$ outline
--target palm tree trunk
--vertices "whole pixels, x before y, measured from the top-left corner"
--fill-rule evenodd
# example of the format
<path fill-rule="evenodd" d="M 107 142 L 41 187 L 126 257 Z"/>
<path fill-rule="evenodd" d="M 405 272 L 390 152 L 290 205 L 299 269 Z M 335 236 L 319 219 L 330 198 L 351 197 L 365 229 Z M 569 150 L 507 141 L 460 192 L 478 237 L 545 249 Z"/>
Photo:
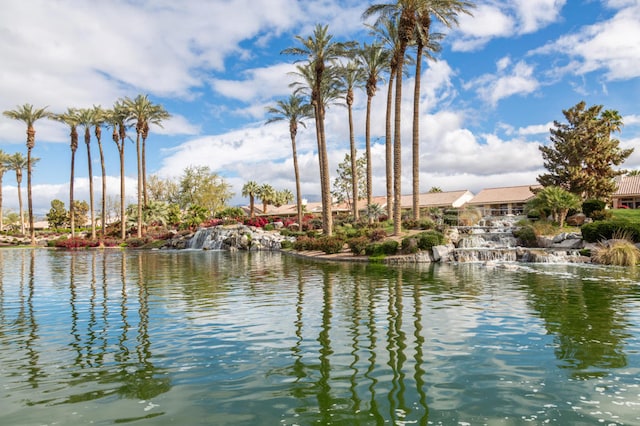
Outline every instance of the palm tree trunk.
<path fill-rule="evenodd" d="M 91 231 L 92 239 L 96 239 L 95 220 L 94 197 L 93 179 L 92 168 L 91 155 L 90 144 L 88 143 L 86 144 L 87 148 L 88 169 L 89 177 L 89 185 L 90 207 Z"/>
<path fill-rule="evenodd" d="M 385 136 L 386 183 L 387 207 L 387 218 L 390 219 L 393 217 L 393 167 L 392 148 L 393 144 L 392 139 L 392 132 L 391 119 L 393 112 L 393 87 L 396 70 L 392 69 L 390 73 L 387 97 L 386 113 Z"/>
<path fill-rule="evenodd" d="M 420 96 L 421 72 L 422 52 L 423 46 L 419 43 L 417 47 L 415 73 L 413 113 L 412 146 L 412 185 L 413 217 L 416 221 L 420 219 L 420 213 L 419 198 L 420 194 L 419 159 L 419 110 Z"/>
<path fill-rule="evenodd" d="M 4 227 L 3 222 L 3 213 L 2 206 L 3 202 L 2 189 L 3 173 L 5 172 L 0 172 L 0 232 L 2 232 Z M 3 166 L 1 165 L 0 165 L 1 168 Z"/>
<path fill-rule="evenodd" d="M 302 205 L 301 194 L 300 179 L 298 163 L 297 155 L 296 140 L 295 133 L 291 132 L 291 136 L 292 150 L 294 169 L 296 192 L 297 218 L 298 224 L 298 228 L 301 232 L 302 228 Z"/>
<path fill-rule="evenodd" d="M 28 209 L 30 229 L 30 237 L 31 245 L 35 245 L 35 233 L 33 212 L 32 189 L 32 165 L 31 156 L 32 148 L 33 147 L 29 146 L 27 152 L 27 179 L 28 189 L 27 193 L 28 197 Z"/>
<path fill-rule="evenodd" d="M 121 239 L 124 241 L 126 238 L 126 222 L 125 195 L 125 175 L 124 152 L 124 140 L 121 140 L 121 146 L 118 147 L 119 151 L 120 167 L 120 200 L 121 204 L 120 208 L 121 232 Z"/>
<path fill-rule="evenodd" d="M 319 123 L 321 146 L 321 154 L 323 159 L 322 164 L 323 172 L 321 178 L 323 200 L 324 222 L 323 232 L 327 236 L 332 236 L 332 225 L 333 221 L 332 212 L 332 202 L 330 188 L 330 176 L 327 152 L 326 143 L 326 136 L 324 126 L 324 110 L 321 106 L 321 111 Z"/>
<path fill-rule="evenodd" d="M 138 131 L 136 141 L 137 163 L 137 237 L 141 238 L 142 236 L 142 177 L 141 151 L 140 136 L 141 138 L 140 131 Z"/>
<path fill-rule="evenodd" d="M 366 168 L 367 206 L 370 206 L 372 203 L 372 175 L 371 152 L 371 135 L 370 128 L 371 110 L 372 96 L 367 96 L 367 102 L 366 117 L 365 132 Z M 369 216 L 368 221 L 370 225 L 373 222 L 373 218 Z"/>
<path fill-rule="evenodd" d="M 104 154 L 102 146 L 100 137 L 97 137 L 97 141 L 99 149 L 101 164 L 102 182 L 101 205 L 101 239 L 104 240 L 106 231 L 106 171 L 105 167 Z"/>
<path fill-rule="evenodd" d="M 144 136 L 142 139 L 142 157 L 141 161 L 142 165 L 142 186 L 143 202 L 143 206 L 147 208 L 148 202 L 147 192 L 146 169 L 146 139 Z"/>
<path fill-rule="evenodd" d="M 71 165 L 70 182 L 69 186 L 70 190 L 69 203 L 70 203 L 69 212 L 70 223 L 71 233 L 71 237 L 74 238 L 75 236 L 75 222 L 74 199 L 74 179 L 75 157 L 75 150 L 72 150 L 71 161 Z"/>
<path fill-rule="evenodd" d="M 351 102 L 348 101 L 348 114 L 349 122 L 350 144 L 351 165 L 352 181 L 352 195 L 353 203 L 352 208 L 352 212 L 355 222 L 359 219 L 357 202 L 358 200 L 358 181 L 356 157 L 357 153 L 356 152 L 354 131 L 353 124 L 353 115 Z"/>
<path fill-rule="evenodd" d="M 401 167 L 402 163 L 401 154 L 401 114 L 402 92 L 402 73 L 397 71 L 395 98 L 394 125 L 394 140 L 393 151 L 394 157 L 393 161 L 394 173 L 393 181 L 394 197 L 393 209 L 394 235 L 399 236 L 401 232 Z M 404 59 L 405 51 L 401 47 L 399 57 Z M 403 61 L 399 59 L 398 64 L 400 72 L 403 65 Z"/>
<path fill-rule="evenodd" d="M 18 193 L 19 209 L 20 218 L 21 234 L 24 235 L 25 231 L 24 211 L 23 206 L 23 200 L 21 190 L 22 175 L 22 171 L 20 170 L 21 171 L 16 170 L 16 177 Z"/>

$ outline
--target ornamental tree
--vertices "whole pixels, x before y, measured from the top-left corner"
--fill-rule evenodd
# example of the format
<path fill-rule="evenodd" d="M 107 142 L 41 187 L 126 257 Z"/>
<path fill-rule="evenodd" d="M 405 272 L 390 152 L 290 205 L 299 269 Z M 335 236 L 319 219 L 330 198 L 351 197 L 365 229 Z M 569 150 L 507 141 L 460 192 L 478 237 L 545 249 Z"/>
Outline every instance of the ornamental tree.
<path fill-rule="evenodd" d="M 554 126 L 550 131 L 551 144 L 539 147 L 544 160 L 544 166 L 549 172 L 541 175 L 536 179 L 544 186 L 558 186 L 585 199 L 592 198 L 605 199 L 617 189 L 613 177 L 624 173 L 624 170 L 614 170 L 614 166 L 620 166 L 631 154 L 634 149 L 621 149 L 619 140 L 611 137 L 613 132 L 619 132 L 622 126 L 622 119 L 617 111 L 603 109 L 603 105 L 595 105 L 587 108 L 585 102 L 581 101 L 570 109 L 562 111 L 568 123 L 554 122 Z"/>

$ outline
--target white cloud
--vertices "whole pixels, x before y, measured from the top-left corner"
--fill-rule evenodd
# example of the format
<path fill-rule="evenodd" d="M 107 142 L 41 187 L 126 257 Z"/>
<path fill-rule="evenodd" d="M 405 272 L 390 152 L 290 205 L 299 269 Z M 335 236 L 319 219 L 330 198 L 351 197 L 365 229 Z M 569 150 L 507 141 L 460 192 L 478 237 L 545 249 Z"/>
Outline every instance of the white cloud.
<path fill-rule="evenodd" d="M 583 74 L 599 70 L 605 71 L 605 78 L 610 81 L 640 77 L 640 13 L 640 4 L 636 3 L 619 11 L 611 19 L 592 25 L 583 27 L 578 33 L 565 36 L 549 44 L 531 52 L 533 54 L 553 54 L 560 53 L 570 58 L 573 62 L 558 71 Z"/>
<path fill-rule="evenodd" d="M 533 75 L 533 67 L 521 60 L 511 67 L 511 62 L 503 58 L 497 62 L 498 74 L 486 74 L 479 77 L 466 84 L 465 88 L 475 90 L 480 98 L 494 107 L 502 99 L 515 95 L 524 95 L 532 93 L 541 85 Z"/>
<path fill-rule="evenodd" d="M 519 24 L 519 28 L 518 33 L 522 34 L 534 32 L 558 20 L 560 16 L 560 12 L 567 0 L 516 0 L 515 3 L 516 12 L 518 16 Z"/>

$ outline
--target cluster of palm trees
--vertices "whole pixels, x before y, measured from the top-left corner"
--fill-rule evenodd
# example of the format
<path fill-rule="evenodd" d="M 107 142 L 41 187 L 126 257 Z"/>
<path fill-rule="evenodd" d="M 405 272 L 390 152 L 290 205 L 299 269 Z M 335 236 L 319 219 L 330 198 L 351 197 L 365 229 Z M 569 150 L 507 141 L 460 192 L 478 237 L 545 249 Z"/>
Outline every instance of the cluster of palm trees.
<path fill-rule="evenodd" d="M 363 87 L 367 95 L 365 141 L 367 204 L 372 205 L 371 135 L 370 128 L 371 102 L 376 93 L 378 84 L 386 73 L 388 82 L 385 141 L 386 153 L 387 215 L 393 217 L 394 233 L 398 235 L 401 229 L 401 108 L 403 81 L 408 65 L 415 64 L 412 143 L 413 195 L 413 219 L 419 219 L 419 109 L 422 60 L 441 50 L 439 42 L 444 35 L 431 31 L 434 19 L 449 28 L 458 24 L 457 19 L 460 13 L 469 14 L 474 2 L 463 0 L 398 0 L 391 3 L 382 3 L 369 6 L 363 14 L 363 19 L 375 18 L 375 24 L 368 27 L 376 38 L 373 43 L 337 42 L 328 32 L 328 26 L 317 25 L 312 35 L 307 37 L 295 36 L 298 46 L 285 49 L 282 53 L 306 58 L 306 62 L 296 65 L 298 80 L 292 84 L 294 91 L 288 99 L 279 101 L 266 111 L 271 115 L 267 122 L 288 121 L 293 153 L 298 216 L 301 217 L 301 199 L 295 141 L 298 128 L 307 119 L 314 118 L 319 162 L 323 226 L 323 233 L 332 235 L 332 219 L 329 169 L 326 144 L 325 121 L 326 108 L 344 99 L 348 109 L 352 176 L 356 176 L 356 158 L 352 111 L 354 88 Z M 356 179 L 353 179 L 353 200 L 359 199 Z M 353 202 L 353 217 L 358 218 L 357 203 Z M 415 58 L 409 57 L 409 48 L 415 48 Z"/>
<path fill-rule="evenodd" d="M 112 129 L 112 138 L 118 150 L 120 165 L 120 198 L 121 238 L 125 240 L 126 234 L 124 143 L 128 136 L 127 130 L 135 126 L 136 136 L 135 143 L 136 147 L 138 176 L 137 183 L 137 236 L 142 237 L 142 216 L 143 208 L 148 202 L 146 182 L 146 144 L 151 124 L 162 126 L 162 121 L 171 117 L 162 105 L 152 103 L 145 94 L 132 98 L 127 97 L 117 100 L 111 109 L 104 109 L 99 106 L 88 108 L 68 108 L 64 113 L 52 113 L 45 108 L 36 108 L 29 103 L 3 113 L 6 117 L 24 122 L 27 126 L 27 157 L 26 161 L 27 177 L 28 214 L 29 218 L 31 243 L 35 245 L 35 235 L 31 184 L 32 166 L 35 160 L 32 156 L 32 150 L 35 145 L 35 133 L 34 123 L 38 120 L 46 118 L 63 123 L 70 127 L 71 170 L 69 194 L 70 202 L 70 220 L 72 237 L 75 231 L 74 210 L 74 189 L 75 155 L 78 145 L 78 127 L 83 130 L 84 141 L 87 149 L 90 200 L 91 238 L 96 239 L 96 226 L 94 202 L 93 175 L 91 155 L 91 132 L 92 128 L 97 142 L 101 161 L 102 183 L 101 216 L 101 240 L 105 239 L 106 217 L 106 173 L 102 140 L 102 127 L 106 126 Z"/>
<path fill-rule="evenodd" d="M 250 203 L 249 209 L 251 218 L 255 217 L 255 199 L 257 198 L 261 200 L 263 204 L 263 213 L 267 213 L 267 206 L 272 205 L 279 207 L 288 203 L 294 199 L 293 193 L 289 189 L 277 190 L 268 184 L 259 185 L 256 181 L 249 181 L 243 186 L 242 191 L 243 196 L 249 197 Z M 302 217 L 298 218 L 300 225 L 302 222 Z"/>

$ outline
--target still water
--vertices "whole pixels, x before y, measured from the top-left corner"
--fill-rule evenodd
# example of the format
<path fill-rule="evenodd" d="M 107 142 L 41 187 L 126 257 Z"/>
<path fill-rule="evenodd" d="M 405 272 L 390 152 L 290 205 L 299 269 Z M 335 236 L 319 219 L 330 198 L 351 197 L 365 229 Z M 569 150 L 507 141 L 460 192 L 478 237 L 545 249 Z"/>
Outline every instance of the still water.
<path fill-rule="evenodd" d="M 140 425 L 404 425 L 514 425 L 537 424 L 578 425 L 640 425 L 640 276 L 637 270 L 573 265 L 532 265 L 503 268 L 475 264 L 390 267 L 379 265 L 325 264 L 272 253 L 233 253 L 209 251 L 124 251 L 116 250 L 67 252 L 42 249 L 0 249 L 0 425 L 107 425 L 125 423 Z"/>

